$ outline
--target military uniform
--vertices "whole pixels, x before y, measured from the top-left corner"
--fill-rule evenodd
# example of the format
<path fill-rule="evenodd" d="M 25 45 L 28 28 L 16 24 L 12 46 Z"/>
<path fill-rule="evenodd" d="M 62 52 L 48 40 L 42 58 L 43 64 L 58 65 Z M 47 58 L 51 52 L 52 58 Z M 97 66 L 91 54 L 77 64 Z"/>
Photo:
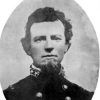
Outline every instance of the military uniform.
<path fill-rule="evenodd" d="M 24 79 L 19 81 L 19 82 L 13 85 L 8 87 L 5 91 L 4 89 L 4 94 L 7 100 L 91 100 L 93 93 L 94 92 L 90 92 L 75 84 L 71 82 L 64 78 L 63 74 L 60 74 L 56 76 L 57 75 L 52 75 L 50 76 L 45 74 L 39 73 L 36 69 L 32 75 L 30 75 Z"/>

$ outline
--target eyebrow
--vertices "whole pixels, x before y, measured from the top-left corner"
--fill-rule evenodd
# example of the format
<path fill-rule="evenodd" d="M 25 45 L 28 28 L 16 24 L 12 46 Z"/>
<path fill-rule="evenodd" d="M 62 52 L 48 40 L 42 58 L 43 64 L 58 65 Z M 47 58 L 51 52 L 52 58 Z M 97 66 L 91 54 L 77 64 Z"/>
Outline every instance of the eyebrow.
<path fill-rule="evenodd" d="M 34 36 L 34 41 L 39 40 L 46 40 L 46 36 L 36 36 L 35 38 Z"/>

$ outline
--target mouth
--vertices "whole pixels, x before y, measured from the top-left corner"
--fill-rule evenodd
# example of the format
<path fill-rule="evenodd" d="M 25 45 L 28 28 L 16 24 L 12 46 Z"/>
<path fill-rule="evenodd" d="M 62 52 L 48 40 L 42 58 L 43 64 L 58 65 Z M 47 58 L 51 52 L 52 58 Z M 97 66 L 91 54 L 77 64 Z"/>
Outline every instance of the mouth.
<path fill-rule="evenodd" d="M 58 56 L 56 55 L 46 55 L 42 56 L 42 58 L 53 58 Z"/>

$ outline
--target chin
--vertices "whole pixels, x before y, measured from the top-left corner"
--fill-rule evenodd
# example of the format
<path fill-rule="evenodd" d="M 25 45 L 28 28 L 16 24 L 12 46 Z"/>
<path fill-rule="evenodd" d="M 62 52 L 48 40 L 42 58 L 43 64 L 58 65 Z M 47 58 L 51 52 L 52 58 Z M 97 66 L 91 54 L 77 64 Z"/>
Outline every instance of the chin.
<path fill-rule="evenodd" d="M 60 64 L 56 61 L 57 62 L 53 61 L 46 61 L 42 63 L 41 63 L 39 67 L 40 67 L 42 72 L 45 72 L 51 74 L 55 73 L 59 73 L 61 68 Z"/>
<path fill-rule="evenodd" d="M 49 65 L 58 65 L 58 61 L 54 59 L 50 60 L 44 60 L 40 65 L 48 66 Z"/>

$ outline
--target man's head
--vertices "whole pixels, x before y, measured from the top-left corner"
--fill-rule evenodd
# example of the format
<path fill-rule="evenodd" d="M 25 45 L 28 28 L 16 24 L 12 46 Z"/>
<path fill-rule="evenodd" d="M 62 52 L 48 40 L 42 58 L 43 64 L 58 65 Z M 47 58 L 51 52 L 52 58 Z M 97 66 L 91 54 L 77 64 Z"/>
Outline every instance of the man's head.
<path fill-rule="evenodd" d="M 21 39 L 23 47 L 27 54 L 31 56 L 34 62 L 33 62 L 35 66 L 46 65 L 51 63 L 55 65 L 59 64 L 62 60 L 64 56 L 64 55 L 69 48 L 70 44 L 70 40 L 72 36 L 72 26 L 69 21 L 65 19 L 65 15 L 61 12 L 53 9 L 54 8 L 44 7 L 46 8 L 42 8 L 38 9 L 29 16 L 28 21 L 26 25 L 26 33 L 25 38 Z"/>

